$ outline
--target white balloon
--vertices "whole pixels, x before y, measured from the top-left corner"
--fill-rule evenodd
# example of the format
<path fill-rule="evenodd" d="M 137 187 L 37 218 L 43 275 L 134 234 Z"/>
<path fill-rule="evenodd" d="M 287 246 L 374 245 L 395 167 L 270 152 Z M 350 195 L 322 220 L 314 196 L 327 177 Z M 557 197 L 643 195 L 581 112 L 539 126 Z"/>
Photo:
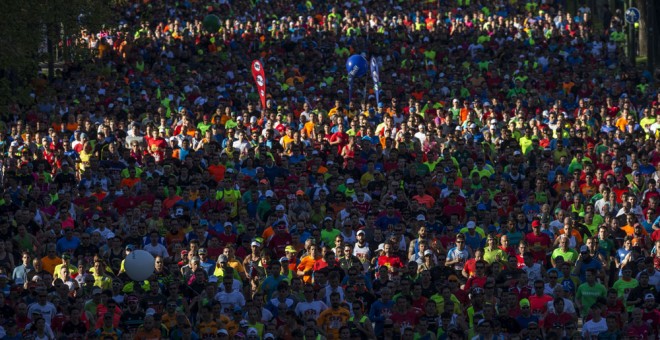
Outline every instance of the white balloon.
<path fill-rule="evenodd" d="M 132 280 L 139 281 L 143 281 L 149 278 L 153 274 L 154 270 L 155 260 L 153 256 L 148 252 L 143 250 L 134 250 L 126 257 L 124 265 L 126 273 Z"/>

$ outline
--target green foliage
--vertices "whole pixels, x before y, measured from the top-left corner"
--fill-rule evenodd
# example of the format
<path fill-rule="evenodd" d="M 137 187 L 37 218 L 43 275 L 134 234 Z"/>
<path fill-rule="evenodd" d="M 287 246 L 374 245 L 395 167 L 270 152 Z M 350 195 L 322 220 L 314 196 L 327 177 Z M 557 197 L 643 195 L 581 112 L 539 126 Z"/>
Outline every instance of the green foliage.
<path fill-rule="evenodd" d="M 0 29 L 3 33 L 0 37 L 0 43 L 4 47 L 0 51 L 0 65 L 3 69 L 22 70 L 28 65 L 45 61 L 38 53 L 39 49 L 44 47 L 47 38 L 51 38 L 55 45 L 64 39 L 78 36 L 82 29 L 97 31 L 112 19 L 111 2 L 102 0 L 23 0 L 21 1 L 6 1 L 0 14 Z"/>
<path fill-rule="evenodd" d="M 0 47 L 0 79 L 12 75 L 8 89 L 3 85 L 0 94 L 0 102 L 18 101 L 21 94 L 32 78 L 36 76 L 41 63 L 48 62 L 49 75 L 52 75 L 55 59 L 55 48 L 63 41 L 77 38 L 83 29 L 87 29 L 91 32 L 97 32 L 103 25 L 112 21 L 112 7 L 115 1 L 99 0 L 22 0 L 20 1 L 4 1 L 0 14 Z M 63 54 L 67 57 L 72 54 Z M 61 45 L 66 49 L 66 44 Z M 10 93 L 10 98 L 5 97 Z"/>

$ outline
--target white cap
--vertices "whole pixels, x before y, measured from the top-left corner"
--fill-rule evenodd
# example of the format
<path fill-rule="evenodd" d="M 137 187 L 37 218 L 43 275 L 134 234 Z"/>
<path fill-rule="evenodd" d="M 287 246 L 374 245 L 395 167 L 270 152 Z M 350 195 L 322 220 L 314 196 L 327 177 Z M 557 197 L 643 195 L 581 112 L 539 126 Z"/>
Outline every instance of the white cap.
<path fill-rule="evenodd" d="M 284 206 L 280 204 L 281 205 L 277 205 L 276 207 L 276 211 L 285 211 L 285 210 Z"/>
<path fill-rule="evenodd" d="M 274 192 L 272 190 L 268 190 L 265 192 L 265 196 L 270 198 L 274 197 Z"/>
<path fill-rule="evenodd" d="M 476 223 L 473 221 L 469 221 L 466 226 L 467 226 L 468 229 L 474 229 L 476 227 Z"/>
<path fill-rule="evenodd" d="M 250 327 L 247 331 L 247 336 L 258 336 L 258 330 L 256 328 L 252 327 Z"/>
<path fill-rule="evenodd" d="M 426 221 L 426 219 L 424 215 L 423 214 L 419 214 L 416 218 L 417 221 Z"/>
<path fill-rule="evenodd" d="M 346 184 L 354 184 L 355 182 L 353 178 L 349 178 L 346 180 Z"/>
<path fill-rule="evenodd" d="M 521 152 L 517 150 L 516 151 L 515 150 L 513 154 L 514 156 L 517 155 L 521 155 Z"/>

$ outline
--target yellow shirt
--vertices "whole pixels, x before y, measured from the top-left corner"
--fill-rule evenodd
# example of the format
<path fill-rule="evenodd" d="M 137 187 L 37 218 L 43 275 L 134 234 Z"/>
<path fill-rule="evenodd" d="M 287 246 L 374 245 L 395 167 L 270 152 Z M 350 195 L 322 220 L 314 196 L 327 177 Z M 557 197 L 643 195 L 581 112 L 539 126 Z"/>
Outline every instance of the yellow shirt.
<path fill-rule="evenodd" d="M 350 317 L 349 311 L 344 308 L 332 309 L 334 308 L 329 308 L 321 312 L 317 320 L 317 323 L 320 328 L 325 331 L 329 339 L 339 339 L 339 331 L 342 326 L 346 324 L 346 323 Z"/>

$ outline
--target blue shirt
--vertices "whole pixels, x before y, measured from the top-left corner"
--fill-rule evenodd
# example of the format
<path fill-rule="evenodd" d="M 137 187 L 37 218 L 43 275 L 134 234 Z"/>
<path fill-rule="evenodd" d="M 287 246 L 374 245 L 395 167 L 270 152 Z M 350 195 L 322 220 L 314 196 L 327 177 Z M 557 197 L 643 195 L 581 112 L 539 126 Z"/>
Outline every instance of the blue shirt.
<path fill-rule="evenodd" d="M 70 239 L 72 240 L 67 240 L 66 237 L 63 237 L 58 240 L 56 244 L 56 248 L 58 255 L 62 256 L 61 255 L 66 252 L 71 252 L 71 253 L 79 246 L 81 242 L 80 239 L 74 236 Z"/>
<path fill-rule="evenodd" d="M 384 312 L 389 313 L 393 312 L 394 301 L 390 300 L 384 302 L 380 299 L 375 302 L 372 305 L 369 312 L 369 319 L 373 321 L 375 325 L 374 331 L 377 336 L 381 335 L 383 333 L 384 323 L 385 319 Z"/>

